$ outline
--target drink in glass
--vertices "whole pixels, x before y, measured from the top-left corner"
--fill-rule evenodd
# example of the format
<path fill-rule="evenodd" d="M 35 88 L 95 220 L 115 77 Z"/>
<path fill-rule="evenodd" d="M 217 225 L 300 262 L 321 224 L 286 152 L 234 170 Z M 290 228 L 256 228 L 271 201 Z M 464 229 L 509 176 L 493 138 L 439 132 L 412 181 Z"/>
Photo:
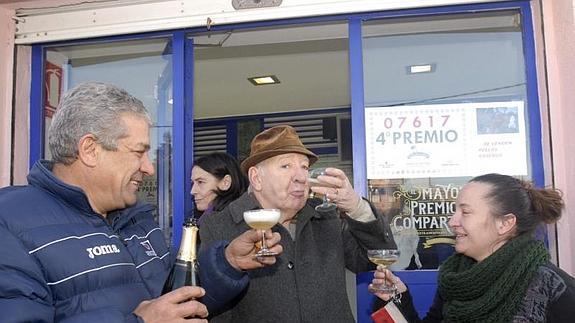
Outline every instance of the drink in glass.
<path fill-rule="evenodd" d="M 257 230 L 261 230 L 262 234 L 262 245 L 260 250 L 256 253 L 256 257 L 260 257 L 273 256 L 277 255 L 277 253 L 269 250 L 266 245 L 265 240 L 265 230 L 270 229 L 278 222 L 281 214 L 279 209 L 259 209 L 257 210 L 251 210 L 243 212 L 244 221 L 252 228 Z"/>
<path fill-rule="evenodd" d="M 319 176 L 326 175 L 325 168 L 317 168 L 309 171 L 308 181 L 310 186 L 311 187 L 317 186 L 322 187 L 328 187 L 333 188 L 334 186 L 324 182 L 319 181 L 318 178 Z M 323 203 L 314 207 L 318 211 L 323 211 L 325 212 L 334 210 L 336 208 L 336 204 L 330 202 L 326 195 L 323 195 Z"/>
<path fill-rule="evenodd" d="M 371 262 L 377 265 L 381 265 L 385 268 L 399 260 L 400 251 L 396 249 L 376 249 L 374 250 L 367 250 L 367 256 Z M 397 289 L 395 285 L 388 285 L 385 279 L 383 284 L 376 286 L 370 287 L 370 292 L 386 293 L 393 294 Z"/>

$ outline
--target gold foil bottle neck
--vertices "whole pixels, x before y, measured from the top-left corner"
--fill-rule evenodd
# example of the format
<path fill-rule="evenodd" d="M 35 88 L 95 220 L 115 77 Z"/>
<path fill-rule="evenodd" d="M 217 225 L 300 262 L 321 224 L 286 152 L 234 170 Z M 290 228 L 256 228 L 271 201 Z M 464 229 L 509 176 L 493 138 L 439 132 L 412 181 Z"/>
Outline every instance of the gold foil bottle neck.
<path fill-rule="evenodd" d="M 195 262 L 197 258 L 197 245 L 199 229 L 195 224 L 191 223 L 186 223 L 183 227 L 182 237 L 179 250 L 177 255 L 177 259 L 188 262 Z"/>

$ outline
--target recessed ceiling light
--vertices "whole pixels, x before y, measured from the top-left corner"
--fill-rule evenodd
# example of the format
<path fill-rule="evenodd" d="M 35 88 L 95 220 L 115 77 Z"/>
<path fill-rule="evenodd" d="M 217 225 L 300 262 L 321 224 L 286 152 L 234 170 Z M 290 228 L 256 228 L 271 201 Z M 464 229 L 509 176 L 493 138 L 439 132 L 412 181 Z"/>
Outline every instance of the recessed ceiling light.
<path fill-rule="evenodd" d="M 435 68 L 435 64 L 423 64 L 421 65 L 412 65 L 407 67 L 407 73 L 410 74 L 427 73 L 434 72 Z"/>
<path fill-rule="evenodd" d="M 279 79 L 274 75 L 270 75 L 266 76 L 249 77 L 248 79 L 252 84 L 257 86 L 260 85 L 267 85 L 280 83 Z"/>

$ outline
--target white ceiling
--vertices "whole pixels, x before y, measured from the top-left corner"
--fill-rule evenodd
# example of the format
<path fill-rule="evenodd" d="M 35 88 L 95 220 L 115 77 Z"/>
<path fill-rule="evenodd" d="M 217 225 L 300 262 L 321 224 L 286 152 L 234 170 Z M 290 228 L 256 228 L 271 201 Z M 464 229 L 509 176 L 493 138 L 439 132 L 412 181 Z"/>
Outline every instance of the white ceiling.
<path fill-rule="evenodd" d="M 202 48 L 197 50 L 195 63 L 195 97 L 196 117 L 213 117 L 225 115 L 239 115 L 333 107 L 349 106 L 348 81 L 348 56 L 346 39 L 331 39 L 318 41 L 307 41 L 230 47 Z M 279 84 L 255 86 L 246 78 L 273 74 L 280 80 Z"/>

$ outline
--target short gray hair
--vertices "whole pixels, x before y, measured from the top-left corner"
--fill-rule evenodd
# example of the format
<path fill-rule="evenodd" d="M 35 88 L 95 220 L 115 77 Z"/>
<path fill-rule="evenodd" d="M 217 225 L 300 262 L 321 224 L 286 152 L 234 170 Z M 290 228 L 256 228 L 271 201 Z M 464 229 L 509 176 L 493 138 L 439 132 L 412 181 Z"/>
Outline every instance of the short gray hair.
<path fill-rule="evenodd" d="M 96 82 L 89 82 L 80 84 L 69 91 L 62 99 L 56 112 L 53 117 L 48 136 L 49 148 L 54 162 L 68 165 L 78 158 L 78 141 L 87 134 L 93 134 L 104 148 L 108 150 L 117 150 L 117 140 L 127 136 L 127 130 L 121 118 L 123 114 L 135 115 L 144 119 L 151 125 L 151 119 L 149 114 L 142 102 L 124 90 L 114 85 Z"/>

